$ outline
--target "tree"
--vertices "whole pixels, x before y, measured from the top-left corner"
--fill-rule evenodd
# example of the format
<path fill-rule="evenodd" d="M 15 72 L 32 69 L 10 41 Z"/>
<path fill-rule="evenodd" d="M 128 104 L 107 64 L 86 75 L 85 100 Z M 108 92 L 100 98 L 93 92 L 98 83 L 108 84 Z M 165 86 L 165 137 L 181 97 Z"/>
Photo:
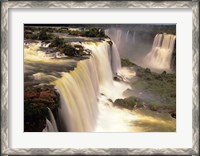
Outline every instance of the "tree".
<path fill-rule="evenodd" d="M 49 38 L 45 30 L 41 30 L 38 36 L 38 39 L 41 40 L 48 40 Z"/>

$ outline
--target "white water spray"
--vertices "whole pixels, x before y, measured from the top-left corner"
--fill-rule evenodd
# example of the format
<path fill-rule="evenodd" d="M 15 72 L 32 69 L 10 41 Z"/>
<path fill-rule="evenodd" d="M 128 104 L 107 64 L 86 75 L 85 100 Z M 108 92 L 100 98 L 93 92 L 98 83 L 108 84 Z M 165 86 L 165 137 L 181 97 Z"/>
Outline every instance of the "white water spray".
<path fill-rule="evenodd" d="M 65 131 L 94 131 L 96 125 L 96 121 L 98 113 L 98 109 L 97 100 L 99 93 L 99 91 L 104 93 L 107 95 L 114 94 L 110 90 L 113 85 L 113 77 L 110 57 L 115 59 L 118 58 L 118 60 L 113 60 L 114 69 L 116 70 L 121 67 L 116 62 L 120 60 L 117 55 L 113 54 L 113 53 L 117 51 L 113 51 L 111 56 L 111 49 L 109 44 L 106 41 L 102 43 L 83 43 L 82 45 L 86 48 L 92 51 L 92 54 L 89 59 L 84 60 L 77 63 L 77 67 L 69 73 L 63 73 L 62 78 L 55 81 L 52 84 L 56 85 L 57 90 L 58 89 L 61 96 L 61 108 L 59 112 L 61 117 L 61 123 L 63 123 L 62 128 Z"/>
<path fill-rule="evenodd" d="M 170 70 L 170 66 L 172 55 L 174 48 L 175 41 L 176 37 L 175 35 L 167 34 L 157 34 L 154 39 L 153 46 L 152 45 L 152 50 L 148 53 L 144 59 L 144 62 L 146 65 L 156 69 Z"/>
<path fill-rule="evenodd" d="M 117 47 L 114 41 L 112 47 L 112 53 L 111 51 L 112 55 L 111 59 L 112 65 L 112 69 L 114 76 L 117 72 L 118 74 L 118 72 L 121 68 L 121 61 Z"/>

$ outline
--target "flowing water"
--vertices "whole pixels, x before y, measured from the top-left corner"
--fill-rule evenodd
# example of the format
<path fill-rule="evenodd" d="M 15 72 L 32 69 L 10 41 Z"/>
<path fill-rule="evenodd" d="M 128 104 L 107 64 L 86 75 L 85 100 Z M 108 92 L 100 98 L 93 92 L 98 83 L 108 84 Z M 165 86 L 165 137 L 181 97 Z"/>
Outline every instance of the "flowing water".
<path fill-rule="evenodd" d="M 142 33 L 143 35 L 142 37 L 141 33 L 136 30 L 132 29 L 114 28 L 108 28 L 110 29 L 106 29 L 105 33 L 109 36 L 116 45 L 117 48 L 119 52 L 121 58 L 127 58 L 131 61 L 132 61 L 141 66 L 143 65 L 142 62 L 143 58 L 149 51 L 152 45 L 150 44 L 152 44 L 151 40 L 148 39 L 150 35 L 147 33 Z"/>
<path fill-rule="evenodd" d="M 148 53 L 144 59 L 144 63 L 148 66 L 152 68 L 166 70 L 170 70 L 171 61 L 174 48 L 175 41 L 176 37 L 175 35 L 167 34 L 157 34 L 154 39 L 154 41 L 152 46 L 152 50 Z"/>
<path fill-rule="evenodd" d="M 43 130 L 43 132 L 56 132 L 56 131 L 53 126 L 52 122 L 47 119 L 46 120 L 46 126 Z"/>
<path fill-rule="evenodd" d="M 52 112 L 49 108 L 48 109 L 47 107 L 50 118 L 50 122 L 47 118 L 46 121 L 46 126 L 43 130 L 43 132 L 58 132 L 58 130 L 57 126 L 56 121 Z"/>
<path fill-rule="evenodd" d="M 176 121 L 167 114 L 157 114 L 156 112 L 141 110 L 128 110 L 119 108 L 113 106 L 112 101 L 118 98 L 125 98 L 124 91 L 131 87 L 128 85 L 129 80 L 135 76 L 135 72 L 127 70 L 126 68 L 121 68 L 120 58 L 117 46 L 121 42 L 122 33 L 121 31 L 117 31 L 118 36 L 116 42 L 113 42 L 112 49 L 107 41 L 101 42 L 84 42 L 80 44 L 91 51 L 91 56 L 87 59 L 76 61 L 76 65 L 73 70 L 68 70 L 59 67 L 69 65 L 75 61 L 73 60 L 54 60 L 49 54 L 48 57 L 38 48 L 42 46 L 46 48 L 46 45 L 41 45 L 41 43 L 26 45 L 25 52 L 25 72 L 32 76 L 32 78 L 39 81 L 44 78 L 51 78 L 47 82 L 54 85 L 60 94 L 61 102 L 60 107 L 58 110 L 58 114 L 61 127 L 60 126 L 61 131 L 77 132 L 81 132 L 85 131 L 90 132 L 134 132 L 157 131 L 175 131 Z M 46 128 L 42 131 L 49 132 L 58 131 L 57 125 L 52 113 L 48 108 L 49 112 L 50 120 L 46 119 Z M 47 65 L 56 64 L 57 66 L 52 70 L 58 70 L 59 76 L 45 69 L 40 72 L 30 72 L 32 68 L 36 71 L 36 69 L 44 68 L 45 64 Z M 113 81 L 113 77 L 117 72 L 123 78 L 125 82 Z M 35 62 L 37 65 L 39 62 L 43 64 L 38 68 L 34 67 Z M 168 45 L 167 42 L 161 47 L 172 47 L 172 44 Z M 126 38 L 130 38 L 130 32 L 126 32 Z M 158 45 L 157 40 L 154 46 Z M 172 39 L 171 36 L 166 38 Z"/>
<path fill-rule="evenodd" d="M 89 59 L 77 62 L 77 67 L 72 71 L 68 73 L 63 73 L 62 78 L 52 82 L 57 88 L 61 95 L 61 119 L 63 124 L 64 124 L 62 129 L 66 131 L 92 131 L 95 129 L 97 116 L 98 116 L 98 104 L 97 106 L 98 101 L 99 91 L 103 93 L 108 96 L 114 93 L 110 92 L 110 90 L 113 85 L 113 72 L 111 68 L 111 59 L 110 59 L 113 55 L 110 58 L 111 52 L 110 45 L 106 42 L 101 43 L 87 43 L 83 44 L 84 47 L 89 49 L 92 51 L 92 55 Z M 116 66 L 114 69 L 115 70 L 120 67 L 120 58 L 115 60 L 113 60 L 113 65 Z M 115 54 L 113 58 L 118 58 Z M 114 62 L 118 60 L 119 62 Z"/>
<path fill-rule="evenodd" d="M 118 74 L 118 72 L 121 68 L 121 62 L 118 50 L 116 45 L 113 41 L 112 47 L 110 48 L 112 48 L 111 53 L 112 54 L 111 59 L 111 65 L 114 76 L 117 72 Z"/>

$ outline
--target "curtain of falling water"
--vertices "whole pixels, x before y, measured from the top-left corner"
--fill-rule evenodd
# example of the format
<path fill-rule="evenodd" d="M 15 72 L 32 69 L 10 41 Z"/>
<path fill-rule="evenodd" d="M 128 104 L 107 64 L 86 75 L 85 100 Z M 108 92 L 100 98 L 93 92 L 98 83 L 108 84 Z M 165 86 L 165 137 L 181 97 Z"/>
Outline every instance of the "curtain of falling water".
<path fill-rule="evenodd" d="M 148 53 L 144 59 L 144 62 L 146 62 L 148 66 L 159 69 L 170 70 L 170 66 L 172 55 L 174 49 L 174 45 L 176 37 L 175 35 L 167 34 L 157 34 L 154 39 L 153 45 L 152 46 L 152 50 Z"/>
<path fill-rule="evenodd" d="M 111 61 L 109 56 L 111 52 L 110 49 L 110 45 L 106 42 L 101 43 L 85 43 L 82 45 L 92 51 L 92 55 L 89 59 L 78 62 L 77 66 L 74 70 L 69 73 L 63 73 L 62 78 L 55 81 L 51 84 L 55 84 L 61 96 L 61 107 L 59 110 L 59 114 L 62 125 L 62 131 L 93 131 L 96 125 L 96 120 L 98 113 L 97 98 L 99 94 L 99 86 L 103 87 L 107 87 L 113 83 L 113 77 L 111 65 Z M 115 65 L 119 68 L 120 61 L 119 57 L 117 60 L 113 60 Z M 113 59 L 113 55 L 111 55 L 112 60 Z M 116 59 L 119 55 L 119 53 L 117 57 L 115 57 Z M 117 52 L 116 50 L 113 52 Z"/>

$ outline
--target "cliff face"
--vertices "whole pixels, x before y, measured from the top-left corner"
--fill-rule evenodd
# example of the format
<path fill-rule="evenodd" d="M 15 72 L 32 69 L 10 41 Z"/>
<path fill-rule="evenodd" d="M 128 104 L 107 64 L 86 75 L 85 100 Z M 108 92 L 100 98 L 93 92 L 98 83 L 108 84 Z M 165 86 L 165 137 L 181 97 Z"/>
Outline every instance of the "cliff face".
<path fill-rule="evenodd" d="M 31 86 L 25 87 L 24 94 L 24 131 L 27 132 L 40 132 L 45 128 L 46 124 L 46 118 L 48 118 L 49 120 L 49 116 L 47 107 L 50 108 L 54 115 L 55 116 L 57 116 L 57 109 L 59 105 L 59 95 L 54 88 L 54 86 L 48 85 L 39 85 L 35 86 Z"/>

